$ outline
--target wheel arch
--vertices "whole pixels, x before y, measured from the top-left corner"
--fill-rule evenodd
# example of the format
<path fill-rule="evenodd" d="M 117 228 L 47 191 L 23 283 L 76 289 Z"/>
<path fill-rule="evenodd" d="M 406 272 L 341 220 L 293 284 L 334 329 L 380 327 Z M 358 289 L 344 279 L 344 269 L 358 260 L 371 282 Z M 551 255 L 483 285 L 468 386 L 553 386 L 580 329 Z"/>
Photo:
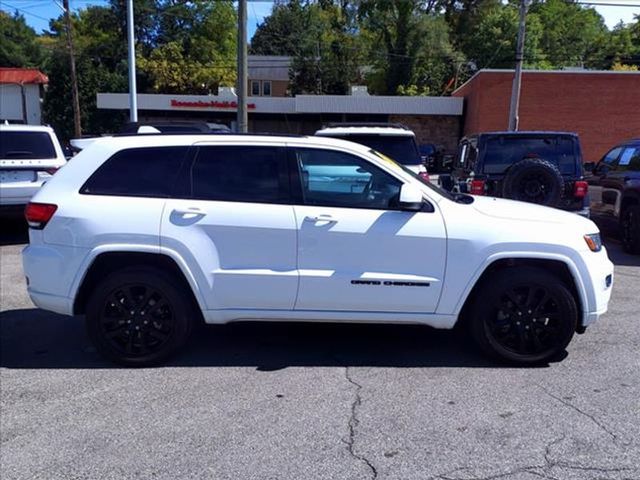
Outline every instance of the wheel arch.
<path fill-rule="evenodd" d="M 513 268 L 520 266 L 529 266 L 541 268 L 551 272 L 558 276 L 565 284 L 576 300 L 576 304 L 580 317 L 578 323 L 579 330 L 584 323 L 586 307 L 588 303 L 586 291 L 578 270 L 574 263 L 570 259 L 560 256 L 537 256 L 533 254 L 522 253 L 524 254 L 508 254 L 496 258 L 492 256 L 479 271 L 469 285 L 458 306 L 458 323 L 464 323 L 469 309 L 472 305 L 481 285 L 490 279 L 492 274 L 502 269 Z"/>
<path fill-rule="evenodd" d="M 194 304 L 202 312 L 205 308 L 205 304 L 198 289 L 197 284 L 186 263 L 172 252 L 159 252 L 157 248 L 152 250 L 145 248 L 137 250 L 123 250 L 116 247 L 112 250 L 103 250 L 95 253 L 87 261 L 83 276 L 79 279 L 73 291 L 73 315 L 85 313 L 86 303 L 93 287 L 105 276 L 122 268 L 134 266 L 148 266 L 161 269 L 168 272 L 180 281 L 189 293 Z"/>

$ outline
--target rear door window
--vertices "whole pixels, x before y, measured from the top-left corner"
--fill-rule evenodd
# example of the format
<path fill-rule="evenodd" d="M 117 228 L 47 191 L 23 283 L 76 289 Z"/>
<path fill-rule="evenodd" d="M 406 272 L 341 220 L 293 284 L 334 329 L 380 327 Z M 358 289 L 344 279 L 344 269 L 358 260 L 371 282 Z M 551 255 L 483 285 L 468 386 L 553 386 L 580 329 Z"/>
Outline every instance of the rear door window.
<path fill-rule="evenodd" d="M 85 183 L 80 192 L 84 194 L 122 196 L 161 197 L 169 197 L 182 163 L 189 149 L 186 145 L 175 147 L 156 147 L 127 149 L 118 152 L 105 162 Z"/>
<path fill-rule="evenodd" d="M 7 131 L 0 131 L 0 159 L 6 160 L 11 159 L 55 159 L 57 155 L 52 141 L 50 135 L 46 132 Z"/>
<path fill-rule="evenodd" d="M 640 171 L 640 147 L 627 147 L 622 153 L 619 160 L 618 165 L 618 169 L 624 171 Z"/>
<path fill-rule="evenodd" d="M 289 180 L 285 154 L 283 148 L 267 146 L 200 146 L 197 151 L 196 158 L 186 174 L 191 198 L 205 200 L 258 203 L 289 203 Z"/>
<path fill-rule="evenodd" d="M 535 158 L 546 160 L 556 165 L 562 174 L 575 174 L 577 167 L 576 151 L 574 140 L 569 137 L 505 137 L 493 137 L 487 140 L 484 158 L 484 173 L 491 174 L 502 174 L 512 165 L 524 159 Z"/>

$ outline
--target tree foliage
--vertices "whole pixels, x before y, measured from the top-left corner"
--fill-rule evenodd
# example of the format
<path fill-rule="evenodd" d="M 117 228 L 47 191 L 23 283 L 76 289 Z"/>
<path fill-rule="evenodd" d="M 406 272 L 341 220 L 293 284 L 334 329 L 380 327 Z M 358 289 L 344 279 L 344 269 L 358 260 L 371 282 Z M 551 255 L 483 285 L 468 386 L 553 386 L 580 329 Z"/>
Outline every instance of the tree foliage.
<path fill-rule="evenodd" d="M 37 67 L 43 62 L 43 51 L 36 32 L 32 28 L 27 25 L 24 17 L 16 12 L 12 15 L 0 10 L 0 56 L 0 67 Z"/>

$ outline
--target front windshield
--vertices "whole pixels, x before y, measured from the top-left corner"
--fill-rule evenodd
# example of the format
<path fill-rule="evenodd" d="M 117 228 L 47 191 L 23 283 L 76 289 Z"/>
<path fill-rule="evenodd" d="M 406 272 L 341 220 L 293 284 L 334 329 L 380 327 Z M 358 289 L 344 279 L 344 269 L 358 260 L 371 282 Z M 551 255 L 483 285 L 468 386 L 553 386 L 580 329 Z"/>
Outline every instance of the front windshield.
<path fill-rule="evenodd" d="M 381 153 L 373 149 L 369 151 L 382 160 L 390 167 L 393 169 L 398 170 L 398 169 L 407 174 L 429 188 L 434 191 L 438 194 L 450 200 L 455 201 L 455 197 L 449 192 L 433 184 L 428 180 L 420 176 L 405 166 L 400 164 L 382 153 Z"/>
<path fill-rule="evenodd" d="M 363 134 L 333 135 L 332 133 L 331 137 L 349 141 L 366 146 L 389 157 L 402 165 L 420 165 L 422 161 L 416 145 L 414 137 L 409 135 L 385 135 Z"/>

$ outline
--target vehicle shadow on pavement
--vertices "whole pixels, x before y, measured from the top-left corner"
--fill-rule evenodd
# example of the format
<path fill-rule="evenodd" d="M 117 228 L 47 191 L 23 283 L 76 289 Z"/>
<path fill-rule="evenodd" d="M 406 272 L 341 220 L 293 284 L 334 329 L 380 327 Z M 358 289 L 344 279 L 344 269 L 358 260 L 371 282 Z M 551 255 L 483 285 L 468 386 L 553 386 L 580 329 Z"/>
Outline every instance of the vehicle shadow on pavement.
<path fill-rule="evenodd" d="M 611 239 L 605 239 L 605 244 L 609 258 L 617 266 L 640 266 L 640 255 L 634 255 L 624 252 L 620 243 Z"/>
<path fill-rule="evenodd" d="M 438 330 L 422 326 L 407 325 L 278 323 L 250 322 L 216 326 L 200 326 L 187 347 L 163 366 L 172 367 L 254 367 L 260 371 L 270 371 L 297 366 L 359 366 L 409 368 L 414 367 L 455 367 L 508 368 L 481 355 L 469 341 L 457 332 Z M 62 316 L 37 309 L 25 309 L 0 312 L 0 367 L 34 369 L 115 368 L 113 364 L 104 360 L 95 352 L 86 335 L 82 318 Z"/>
<path fill-rule="evenodd" d="M 28 243 L 29 239 L 28 234 L 28 228 L 24 219 L 18 217 L 12 218 L 0 218 L 0 229 L 2 233 L 0 236 L 0 246 L 23 244 Z"/>

